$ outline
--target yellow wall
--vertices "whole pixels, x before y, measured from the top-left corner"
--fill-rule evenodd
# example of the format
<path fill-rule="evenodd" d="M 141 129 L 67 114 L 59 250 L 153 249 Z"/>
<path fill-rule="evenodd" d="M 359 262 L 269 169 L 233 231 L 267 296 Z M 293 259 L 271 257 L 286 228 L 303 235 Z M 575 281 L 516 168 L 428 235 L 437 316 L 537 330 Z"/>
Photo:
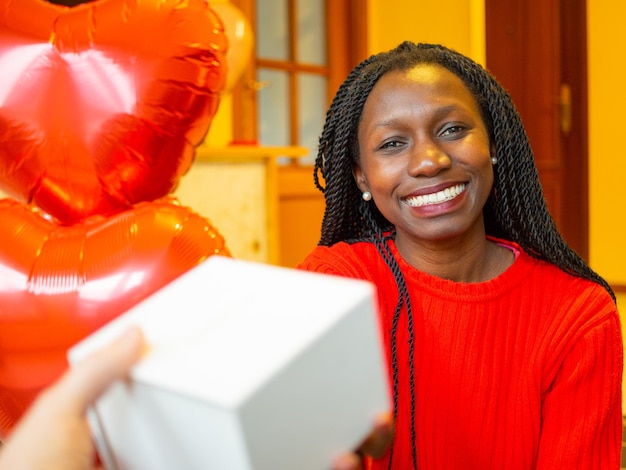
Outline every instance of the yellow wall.
<path fill-rule="evenodd" d="M 611 283 L 626 285 L 626 216 L 624 183 L 626 179 L 626 147 L 621 142 L 622 131 L 612 131 L 621 118 L 621 110 L 626 109 L 626 94 L 623 83 L 626 67 L 618 51 L 624 41 L 623 22 L 626 17 L 626 3 L 620 1 L 598 0 L 587 0 L 589 107 L 589 119 L 590 223 L 590 261 L 593 267 Z M 618 306 L 622 319 L 622 329 L 626 336 L 626 292 L 618 295 Z M 626 410 L 626 371 L 623 383 L 623 406 Z"/>
<path fill-rule="evenodd" d="M 368 48 L 371 54 L 393 48 L 404 40 L 419 42 L 440 43 L 469 56 L 480 63 L 484 63 L 484 2 L 480 0 L 448 0 L 444 4 L 430 0 L 368 0 L 368 17 L 369 29 Z"/>
<path fill-rule="evenodd" d="M 626 193 L 624 189 L 626 180 L 626 146 L 621 139 L 625 134 L 620 130 L 621 113 L 626 107 L 626 92 L 624 85 L 626 66 L 619 51 L 624 43 L 624 20 L 626 16 L 626 3 L 621 1 L 587 0 L 588 30 L 589 84 L 590 204 L 590 261 L 594 268 L 613 283 L 626 285 Z M 622 295 L 621 299 L 626 309 L 626 295 Z"/>

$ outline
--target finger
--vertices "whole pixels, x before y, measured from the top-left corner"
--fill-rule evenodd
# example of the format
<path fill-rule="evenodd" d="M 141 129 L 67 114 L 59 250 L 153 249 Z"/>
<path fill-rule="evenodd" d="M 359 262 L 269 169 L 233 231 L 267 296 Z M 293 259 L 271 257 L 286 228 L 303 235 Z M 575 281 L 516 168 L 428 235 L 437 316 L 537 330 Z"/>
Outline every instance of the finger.
<path fill-rule="evenodd" d="M 386 453 L 392 442 L 394 433 L 393 415 L 390 413 L 382 413 L 375 418 L 374 425 L 372 431 L 358 450 L 363 454 L 375 458 L 380 458 Z"/>
<path fill-rule="evenodd" d="M 362 458 L 356 454 L 345 454 L 336 459 L 333 463 L 332 470 L 363 470 Z"/>
<path fill-rule="evenodd" d="M 64 397 L 64 403 L 75 408 L 77 412 L 81 413 L 103 393 L 110 384 L 127 374 L 132 365 L 139 359 L 143 346 L 143 337 L 141 331 L 138 327 L 132 326 L 108 345 L 93 353 L 75 367 L 69 370 L 62 378 L 52 392 Z"/>

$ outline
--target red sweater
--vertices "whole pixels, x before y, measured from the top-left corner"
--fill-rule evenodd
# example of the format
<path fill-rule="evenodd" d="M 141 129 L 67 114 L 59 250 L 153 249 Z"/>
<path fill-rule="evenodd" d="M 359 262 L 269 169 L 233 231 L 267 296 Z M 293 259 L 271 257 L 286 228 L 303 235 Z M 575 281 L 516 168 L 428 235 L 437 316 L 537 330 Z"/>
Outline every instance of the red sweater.
<path fill-rule="evenodd" d="M 614 302 L 602 286 L 566 274 L 551 264 L 534 259 L 522 251 L 509 269 L 493 280 L 479 283 L 452 282 L 423 273 L 404 262 L 391 242 L 391 248 L 405 277 L 412 305 L 414 330 L 415 437 L 418 468 L 424 470 L 619 469 L 622 431 L 621 393 L 623 353 L 619 316 Z M 302 269 L 368 280 L 377 285 L 384 340 L 389 361 L 392 320 L 398 297 L 395 279 L 373 244 L 361 242 L 354 244 L 339 243 L 331 247 L 318 247 L 299 265 Z M 404 307 L 397 330 L 397 344 L 400 388 L 393 455 L 393 469 L 413 469 L 410 423 L 411 407 L 409 375 L 407 315 Z M 371 469 L 386 469 L 389 455 L 372 463 Z"/>

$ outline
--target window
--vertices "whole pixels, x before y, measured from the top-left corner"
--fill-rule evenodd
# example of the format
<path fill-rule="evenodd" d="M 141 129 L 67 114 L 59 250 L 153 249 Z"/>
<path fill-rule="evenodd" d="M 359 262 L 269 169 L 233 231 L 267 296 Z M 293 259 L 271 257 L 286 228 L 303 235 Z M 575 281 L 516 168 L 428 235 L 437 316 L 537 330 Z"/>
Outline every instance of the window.
<path fill-rule="evenodd" d="M 236 140 L 256 141 L 265 146 L 282 146 L 295 145 L 310 148 L 309 157 L 300 160 L 300 164 L 312 164 L 316 155 L 318 141 L 327 108 L 338 87 L 352 67 L 366 56 L 366 12 L 363 0 L 239 0 L 233 2 L 248 16 L 255 32 L 255 58 L 245 78 L 233 92 L 233 133 Z"/>

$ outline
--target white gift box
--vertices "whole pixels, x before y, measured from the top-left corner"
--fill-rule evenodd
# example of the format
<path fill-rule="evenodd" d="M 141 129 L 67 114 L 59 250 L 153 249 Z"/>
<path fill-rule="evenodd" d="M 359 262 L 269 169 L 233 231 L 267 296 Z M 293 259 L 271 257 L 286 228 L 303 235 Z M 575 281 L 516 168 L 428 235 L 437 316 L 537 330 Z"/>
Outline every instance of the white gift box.
<path fill-rule="evenodd" d="M 106 468 L 113 470 L 293 470 L 327 470 L 335 457 L 356 447 L 370 431 L 376 414 L 390 410 L 388 385 L 376 312 L 375 289 L 367 282 L 212 256 L 72 348 L 68 353 L 69 363 L 76 364 L 92 351 L 110 341 L 132 323 L 142 327 L 148 350 L 131 372 L 129 381 L 115 383 L 88 412 L 97 447 Z"/>

